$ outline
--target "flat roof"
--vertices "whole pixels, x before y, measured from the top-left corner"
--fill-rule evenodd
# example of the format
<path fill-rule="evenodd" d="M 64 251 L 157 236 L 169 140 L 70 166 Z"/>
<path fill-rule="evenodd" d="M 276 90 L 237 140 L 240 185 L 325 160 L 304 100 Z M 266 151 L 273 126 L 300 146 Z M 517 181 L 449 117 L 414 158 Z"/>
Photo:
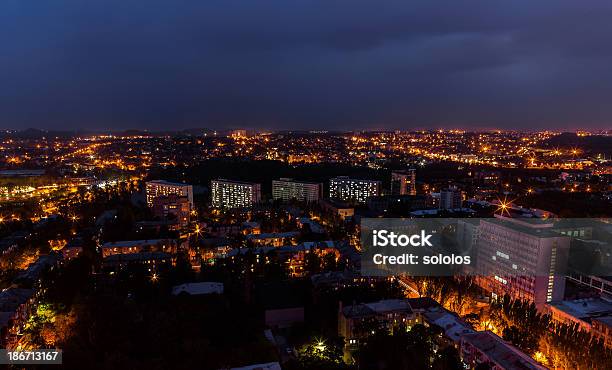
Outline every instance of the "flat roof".
<path fill-rule="evenodd" d="M 130 240 L 122 241 L 106 242 L 99 247 L 103 248 L 124 247 L 130 247 L 142 245 L 148 245 L 157 244 L 163 242 L 171 242 L 170 239 L 152 239 L 148 240 Z"/>
<path fill-rule="evenodd" d="M 297 236 L 300 234 L 298 231 L 292 231 L 288 232 L 271 233 L 249 234 L 245 237 L 249 240 L 256 240 L 272 238 L 289 238 Z"/>
<path fill-rule="evenodd" d="M 443 309 L 426 312 L 424 315 L 430 323 L 434 324 L 439 327 L 444 331 L 445 335 L 457 343 L 463 335 L 470 334 L 475 332 L 470 326 L 455 315 Z"/>
<path fill-rule="evenodd" d="M 462 339 L 476 347 L 492 361 L 498 364 L 505 369 L 522 369 L 543 370 L 548 369 L 541 365 L 524 353 L 513 346 L 507 343 L 500 337 L 489 331 L 463 335 Z"/>
<path fill-rule="evenodd" d="M 612 316 L 612 302 L 610 302 L 600 298 L 590 298 L 586 299 L 568 300 L 555 303 L 550 303 L 549 305 L 574 317 L 588 322 L 590 319 L 595 317 Z"/>
<path fill-rule="evenodd" d="M 282 370 L 280 364 L 277 362 L 272 362 L 268 363 L 264 363 L 251 365 L 240 367 L 236 367 L 229 369 L 232 370 Z"/>
<path fill-rule="evenodd" d="M 260 185 L 259 183 L 243 181 L 236 180 L 232 180 L 220 178 L 221 179 L 211 180 L 211 184 L 213 182 L 219 182 L 235 184 L 250 185 Z"/>
<path fill-rule="evenodd" d="M 104 262 L 113 262 L 118 261 L 116 262 L 127 261 L 125 262 L 144 260 L 154 260 L 152 259 L 158 260 L 171 258 L 170 254 L 162 252 L 140 252 L 142 253 L 122 254 L 117 254 L 109 256 L 104 258 Z"/>
<path fill-rule="evenodd" d="M 190 184 L 174 182 L 169 181 L 165 180 L 151 180 L 146 182 L 147 184 L 151 183 L 156 184 L 166 185 L 177 186 L 191 186 Z"/>

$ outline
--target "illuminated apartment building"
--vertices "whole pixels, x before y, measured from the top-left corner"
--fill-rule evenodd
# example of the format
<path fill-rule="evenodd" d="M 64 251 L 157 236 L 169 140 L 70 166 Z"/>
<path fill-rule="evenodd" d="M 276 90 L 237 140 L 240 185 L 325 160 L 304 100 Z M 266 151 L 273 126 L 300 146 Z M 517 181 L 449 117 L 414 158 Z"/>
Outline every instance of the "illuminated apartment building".
<path fill-rule="evenodd" d="M 194 209 L 193 192 L 193 186 L 187 184 L 170 182 L 163 180 L 154 180 L 146 182 L 146 200 L 149 207 L 153 207 L 153 200 L 158 197 L 163 196 L 167 196 L 173 194 L 180 196 L 187 197 L 191 209 Z"/>
<path fill-rule="evenodd" d="M 213 207 L 227 209 L 249 207 L 261 201 L 261 184 L 228 180 L 222 179 L 211 181 L 211 187 L 212 203 Z"/>
<path fill-rule="evenodd" d="M 152 207 L 154 216 L 158 217 L 163 220 L 167 220 L 171 216 L 175 217 L 181 227 L 187 226 L 189 222 L 190 212 L 190 204 L 188 198 L 183 196 L 179 196 L 175 194 L 171 194 L 167 196 L 161 196 L 154 198 Z"/>
<path fill-rule="evenodd" d="M 480 221 L 478 240 L 477 260 L 478 284 L 484 289 L 491 292 L 493 298 L 507 294 L 514 298 L 531 300 L 539 307 L 543 304 L 562 300 L 565 288 L 565 272 L 568 256 L 570 239 L 552 230 L 553 223 L 540 220 L 513 219 L 506 217 Z"/>
<path fill-rule="evenodd" d="M 391 195 L 416 195 L 416 169 L 409 169 L 404 171 L 393 171 L 391 174 Z"/>
<path fill-rule="evenodd" d="M 103 258 L 105 258 L 113 255 L 124 254 L 132 254 L 144 252 L 160 252 L 173 254 L 177 252 L 178 247 L 175 240 L 167 239 L 153 239 L 151 240 L 131 240 L 108 242 L 103 244 L 99 247 Z"/>
<path fill-rule="evenodd" d="M 296 181 L 286 178 L 280 178 L 282 179 L 272 181 L 272 191 L 273 199 L 276 200 L 289 201 L 294 199 L 298 201 L 311 202 L 315 202 L 320 199 L 322 191 L 322 184 L 318 183 Z"/>
<path fill-rule="evenodd" d="M 367 198 L 380 195 L 381 187 L 381 182 L 374 180 L 366 180 L 352 179 L 343 176 L 330 179 L 330 183 L 329 192 L 330 198 L 339 199 L 345 201 L 361 203 L 366 203 Z"/>

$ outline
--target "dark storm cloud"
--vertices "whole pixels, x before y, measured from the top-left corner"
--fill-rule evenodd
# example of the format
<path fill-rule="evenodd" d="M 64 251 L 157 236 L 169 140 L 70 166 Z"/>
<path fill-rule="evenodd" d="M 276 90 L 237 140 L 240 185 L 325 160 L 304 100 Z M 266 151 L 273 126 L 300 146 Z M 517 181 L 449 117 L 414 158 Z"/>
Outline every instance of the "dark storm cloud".
<path fill-rule="evenodd" d="M 334 128 L 489 127 L 518 128 L 609 128 L 612 117 L 612 68 L 612 7 L 608 1 L 389 1 L 335 0 L 255 1 L 149 0 L 59 1 L 6 0 L 0 3 L 0 128 L 44 127 L 58 129 L 143 128 L 160 129 L 190 127 Z"/>

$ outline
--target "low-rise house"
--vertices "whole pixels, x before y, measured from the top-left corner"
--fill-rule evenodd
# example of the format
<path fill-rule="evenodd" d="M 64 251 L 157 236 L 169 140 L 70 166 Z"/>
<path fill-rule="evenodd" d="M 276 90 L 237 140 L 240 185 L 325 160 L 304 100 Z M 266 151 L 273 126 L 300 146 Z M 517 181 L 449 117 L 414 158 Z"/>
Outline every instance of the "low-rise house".
<path fill-rule="evenodd" d="M 131 264 L 140 264 L 148 266 L 151 270 L 157 270 L 160 266 L 167 265 L 172 265 L 174 262 L 173 258 L 170 254 L 162 252 L 138 252 L 140 253 L 120 254 L 111 255 L 103 259 L 102 265 L 104 269 L 113 271 L 121 269 Z"/>
<path fill-rule="evenodd" d="M 290 232 L 270 233 L 250 234 L 246 235 L 246 240 L 251 242 L 256 245 L 262 245 L 278 247 L 285 245 L 291 244 L 295 244 L 300 233 L 295 231 Z"/>
<path fill-rule="evenodd" d="M 100 246 L 101 253 L 103 258 L 119 254 L 132 254 L 144 252 L 160 252 L 174 254 L 177 252 L 177 241 L 170 239 L 152 239 L 150 240 L 133 240 L 123 241 L 107 242 Z"/>

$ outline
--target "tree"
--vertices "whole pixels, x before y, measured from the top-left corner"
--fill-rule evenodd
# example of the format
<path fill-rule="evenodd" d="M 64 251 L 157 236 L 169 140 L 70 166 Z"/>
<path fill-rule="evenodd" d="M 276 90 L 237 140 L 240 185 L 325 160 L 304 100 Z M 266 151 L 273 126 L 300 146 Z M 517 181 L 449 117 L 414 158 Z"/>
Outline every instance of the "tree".
<path fill-rule="evenodd" d="M 343 360 L 343 355 L 341 339 L 338 338 L 333 340 L 320 340 L 316 338 L 314 342 L 304 345 L 298 352 L 298 364 L 303 369 L 309 369 L 332 370 L 347 369 L 348 367 Z"/>
<path fill-rule="evenodd" d="M 445 347 L 441 350 L 437 352 L 436 357 L 432 364 L 432 370 L 462 370 L 463 368 L 462 363 L 460 359 L 458 351 L 454 347 L 449 345 Z"/>

